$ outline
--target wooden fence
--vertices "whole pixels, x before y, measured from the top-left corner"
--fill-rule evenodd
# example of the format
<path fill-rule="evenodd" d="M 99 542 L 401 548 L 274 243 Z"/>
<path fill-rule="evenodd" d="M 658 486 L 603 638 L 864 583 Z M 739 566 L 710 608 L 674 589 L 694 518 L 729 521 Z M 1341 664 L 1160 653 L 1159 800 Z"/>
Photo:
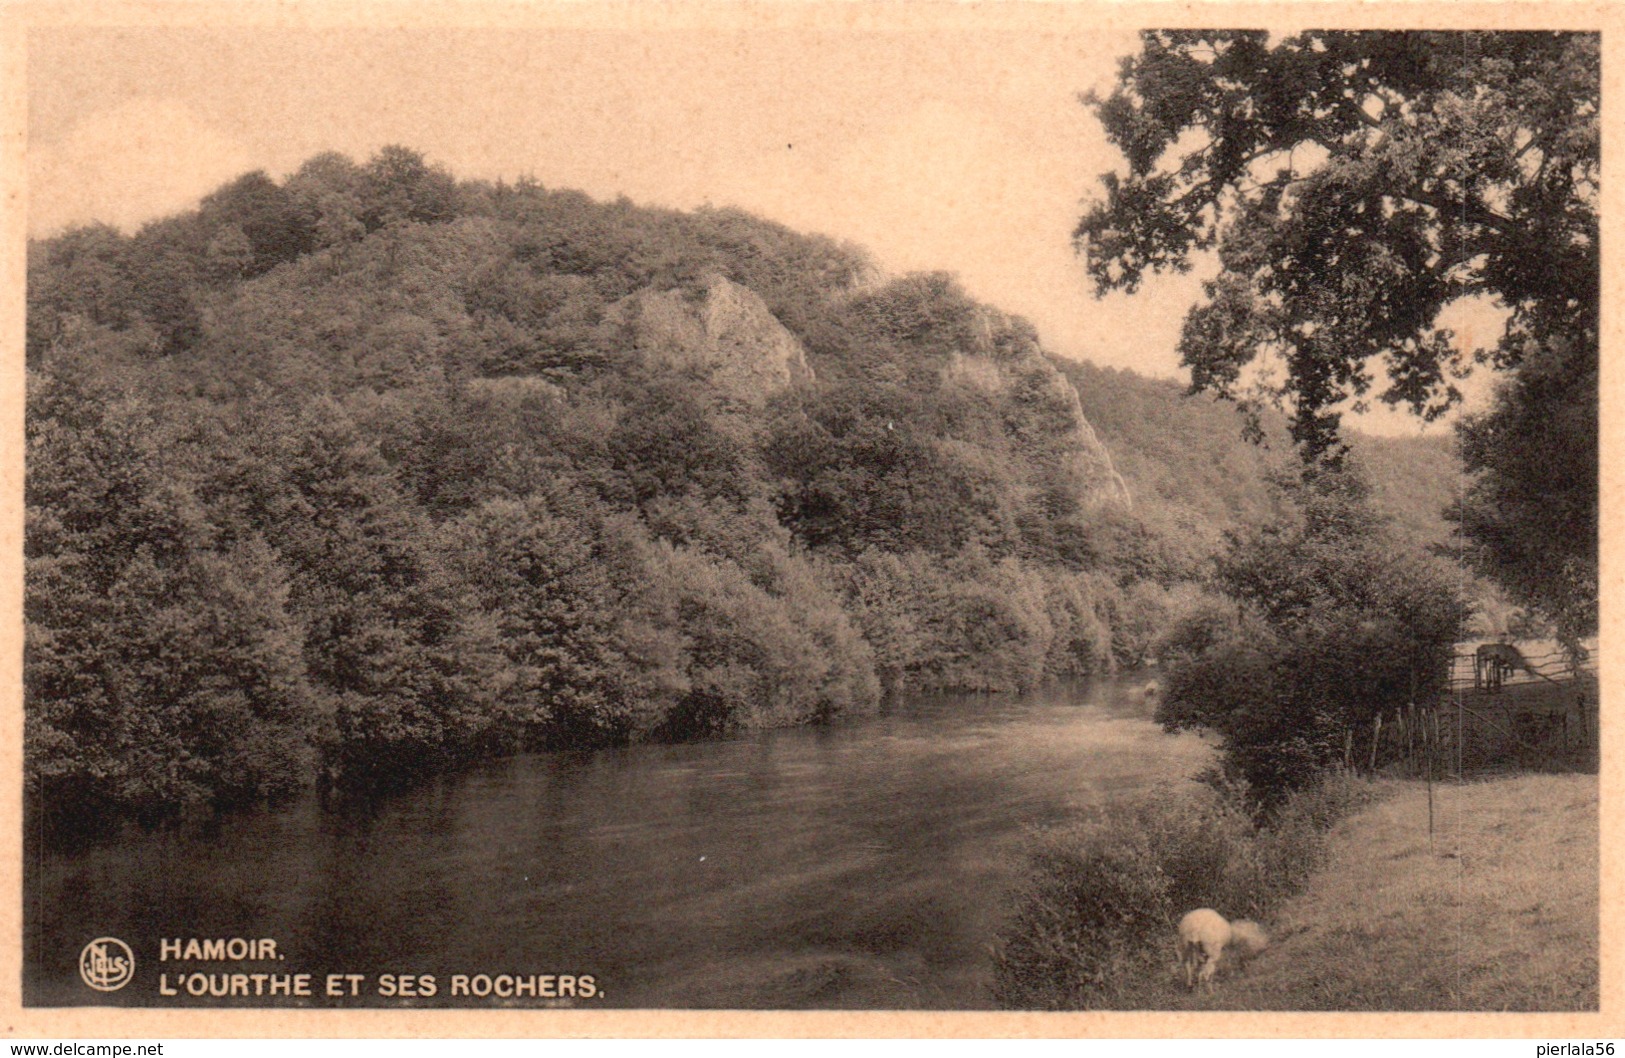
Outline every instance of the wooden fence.
<path fill-rule="evenodd" d="M 1600 722 L 1598 684 L 1595 657 L 1578 661 L 1562 650 L 1521 655 L 1528 667 L 1500 673 L 1489 680 L 1476 650 L 1457 653 L 1452 659 L 1447 691 L 1438 701 L 1415 703 L 1377 715 L 1368 730 L 1348 733 L 1344 764 L 1360 769 L 1439 778 L 1508 769 L 1565 770 L 1596 770 L 1600 754 Z"/>

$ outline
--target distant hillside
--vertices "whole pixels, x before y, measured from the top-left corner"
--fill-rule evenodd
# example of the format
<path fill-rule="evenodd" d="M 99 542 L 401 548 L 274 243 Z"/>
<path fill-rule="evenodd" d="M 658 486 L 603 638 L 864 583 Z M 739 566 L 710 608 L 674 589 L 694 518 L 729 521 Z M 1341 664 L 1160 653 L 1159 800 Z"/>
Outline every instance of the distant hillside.
<path fill-rule="evenodd" d="M 1223 530 L 1260 523 L 1274 513 L 1266 476 L 1273 469 L 1290 468 L 1296 460 L 1279 417 L 1265 417 L 1266 446 L 1251 444 L 1241 439 L 1241 418 L 1234 405 L 1204 395 L 1188 396 L 1179 382 L 1145 377 L 1134 372 L 1056 358 L 1056 364 L 1077 388 L 1082 409 L 1108 448 L 1133 497 L 1137 515 L 1170 531 L 1193 533 L 1205 541 L 1215 541 Z M 1354 433 L 1350 439 L 1354 462 L 1369 475 L 1377 506 L 1391 517 L 1401 539 L 1421 549 L 1448 543 L 1453 529 L 1442 513 L 1455 496 L 1463 472 L 1451 437 L 1386 438 Z"/>
<path fill-rule="evenodd" d="M 1423 437 L 1381 437 L 1358 435 L 1353 446 L 1359 461 L 1371 479 L 1376 503 L 1392 517 L 1400 537 L 1418 547 L 1449 544 L 1455 527 L 1442 516 L 1445 509 L 1457 496 L 1464 477 L 1453 436 Z"/>
<path fill-rule="evenodd" d="M 1263 523 L 1274 511 L 1265 473 L 1272 467 L 1289 467 L 1294 457 L 1279 434 L 1267 448 L 1242 441 L 1242 421 L 1234 406 L 1204 397 L 1187 397 L 1178 382 L 1145 377 L 1131 371 L 1057 359 L 1057 364 L 1077 388 L 1084 412 L 1105 441 L 1134 498 L 1136 513 L 1171 531 L 1193 534 L 1204 551 L 1217 545 L 1222 530 Z"/>

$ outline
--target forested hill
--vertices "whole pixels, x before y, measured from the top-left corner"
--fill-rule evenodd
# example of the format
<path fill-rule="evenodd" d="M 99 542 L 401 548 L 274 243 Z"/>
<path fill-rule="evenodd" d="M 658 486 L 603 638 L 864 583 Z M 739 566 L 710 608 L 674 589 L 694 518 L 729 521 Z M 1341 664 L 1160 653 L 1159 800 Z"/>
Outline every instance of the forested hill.
<path fill-rule="evenodd" d="M 253 173 L 133 235 L 91 226 L 29 245 L 26 722 L 28 791 L 60 818 L 260 801 L 308 783 L 385 786 L 476 756 L 521 749 L 705 736 L 871 711 L 887 692 L 958 688 L 1013 689 L 1138 661 L 1202 574 L 1221 511 L 1245 521 L 1265 508 L 1256 455 L 1216 420 L 1201 441 L 1216 469 L 1188 475 L 1147 421 L 1123 425 L 1091 403 L 1111 387 L 1069 384 L 1026 323 L 974 302 L 943 274 L 883 278 L 859 250 L 729 210 L 665 211 L 539 187 L 462 181 L 395 147 L 362 164 L 324 154 L 281 182 Z M 1119 448 L 1118 467 L 1090 423 L 1095 418 Z M 1162 392 L 1124 375 L 1120 392 Z"/>
<path fill-rule="evenodd" d="M 1057 357 L 1055 362 L 1079 392 L 1082 410 L 1106 445 L 1132 493 L 1137 517 L 1167 537 L 1180 539 L 1200 551 L 1208 552 L 1224 530 L 1260 524 L 1277 513 L 1266 476 L 1274 469 L 1290 469 L 1297 464 L 1282 416 L 1265 414 L 1262 421 L 1267 441 L 1261 446 L 1240 441 L 1241 419 L 1235 404 L 1204 395 L 1188 396 L 1181 383 Z M 1450 436 L 1395 438 L 1354 433 L 1350 436 L 1351 460 L 1369 477 L 1376 506 L 1389 518 L 1399 538 L 1420 551 L 1449 544 L 1454 527 L 1442 514 L 1462 486 L 1464 473 Z"/>

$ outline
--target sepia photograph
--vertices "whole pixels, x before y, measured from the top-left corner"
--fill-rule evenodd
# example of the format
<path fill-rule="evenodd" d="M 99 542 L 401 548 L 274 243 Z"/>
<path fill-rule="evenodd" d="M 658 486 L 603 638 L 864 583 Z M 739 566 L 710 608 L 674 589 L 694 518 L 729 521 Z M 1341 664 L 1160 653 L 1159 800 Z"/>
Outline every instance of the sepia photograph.
<path fill-rule="evenodd" d="M 471 1034 L 494 1012 L 549 1012 L 551 1033 L 613 1032 L 620 1012 L 767 1012 L 1609 1015 L 1600 801 L 1610 757 L 1600 619 L 1604 8 L 1510 7 L 1502 20 L 1419 6 L 1401 24 L 1340 7 L 1169 8 L 1072 4 L 698 4 L 34 6 L 8 35 L 15 160 L 12 500 L 20 547 L 9 778 L 16 1016 L 36 1034 L 79 1017 L 317 1011 L 453 1011 Z M 1027 1034 L 1089 1034 L 1079 1020 L 1023 1021 Z M 1189 1033 L 1148 1017 L 1120 1035 Z M 843 1034 L 834 1017 L 781 1031 Z"/>

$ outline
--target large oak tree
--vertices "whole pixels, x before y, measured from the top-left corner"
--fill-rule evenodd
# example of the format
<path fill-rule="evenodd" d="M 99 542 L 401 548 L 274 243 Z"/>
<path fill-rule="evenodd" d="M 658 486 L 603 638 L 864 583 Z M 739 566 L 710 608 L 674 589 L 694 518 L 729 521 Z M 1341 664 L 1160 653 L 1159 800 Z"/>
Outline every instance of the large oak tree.
<path fill-rule="evenodd" d="M 1474 479 L 1457 511 L 1469 557 L 1525 603 L 1543 611 L 1571 635 L 1594 627 L 1596 602 L 1600 51 L 1595 33 L 1313 32 L 1278 38 L 1259 31 L 1146 32 L 1140 54 L 1124 60 L 1114 92 L 1086 98 L 1127 160 L 1127 171 L 1104 174 L 1104 197 L 1083 216 L 1074 234 L 1099 292 L 1136 289 L 1147 272 L 1186 271 L 1200 253 L 1216 253 L 1219 269 L 1186 319 L 1179 348 L 1193 385 L 1253 405 L 1271 398 L 1291 409 L 1293 436 L 1309 461 L 1340 459 L 1338 405 L 1372 395 L 1434 419 L 1461 399 L 1456 383 L 1476 361 L 1507 373 L 1490 410 L 1465 422 L 1463 454 Z M 1441 310 L 1462 299 L 1479 299 L 1504 309 L 1504 329 L 1481 348 L 1468 348 L 1439 323 Z"/>

